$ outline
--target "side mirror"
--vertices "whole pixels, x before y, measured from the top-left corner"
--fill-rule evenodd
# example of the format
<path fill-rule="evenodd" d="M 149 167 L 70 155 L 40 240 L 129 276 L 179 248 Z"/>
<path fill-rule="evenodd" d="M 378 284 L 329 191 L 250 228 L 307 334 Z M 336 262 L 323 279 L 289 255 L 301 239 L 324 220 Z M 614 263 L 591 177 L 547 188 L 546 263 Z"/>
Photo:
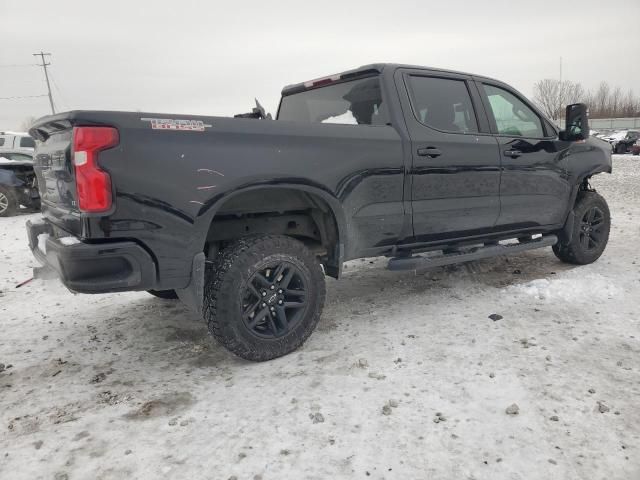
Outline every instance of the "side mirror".
<path fill-rule="evenodd" d="M 582 103 L 568 105 L 566 108 L 565 123 L 565 129 L 560 132 L 560 140 L 570 141 L 585 140 L 589 137 L 590 131 L 588 119 L 588 109 L 586 105 Z"/>

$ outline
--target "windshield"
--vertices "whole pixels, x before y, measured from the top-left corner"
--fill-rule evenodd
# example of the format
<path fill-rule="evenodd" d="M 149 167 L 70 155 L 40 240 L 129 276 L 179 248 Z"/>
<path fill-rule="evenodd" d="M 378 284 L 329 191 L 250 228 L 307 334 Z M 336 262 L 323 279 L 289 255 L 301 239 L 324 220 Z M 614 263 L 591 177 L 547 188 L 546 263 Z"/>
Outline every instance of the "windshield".
<path fill-rule="evenodd" d="M 371 77 L 362 79 L 338 83 L 282 97 L 278 116 L 278 120 L 325 123 L 380 125 L 388 123 L 386 107 L 383 103 L 380 86 L 379 77 Z"/>

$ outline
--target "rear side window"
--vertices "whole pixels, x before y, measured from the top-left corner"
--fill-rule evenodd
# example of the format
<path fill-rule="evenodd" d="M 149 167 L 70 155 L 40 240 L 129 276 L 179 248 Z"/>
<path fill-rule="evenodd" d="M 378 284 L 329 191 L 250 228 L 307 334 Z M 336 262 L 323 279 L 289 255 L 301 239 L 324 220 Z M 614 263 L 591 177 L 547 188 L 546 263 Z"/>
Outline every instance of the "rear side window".
<path fill-rule="evenodd" d="M 506 90 L 491 85 L 483 84 L 483 87 L 488 99 L 493 116 L 495 120 L 498 133 L 503 135 L 539 138 L 545 137 L 540 118 L 535 112 L 522 101 L 514 95 Z"/>
<path fill-rule="evenodd" d="M 21 137 L 20 140 L 20 147 L 31 148 L 35 148 L 35 142 L 33 138 L 29 137 Z"/>
<path fill-rule="evenodd" d="M 278 120 L 306 122 L 377 125 L 384 125 L 389 122 L 386 107 L 383 101 L 378 77 L 370 77 L 326 86 L 282 97 L 278 116 Z"/>
<path fill-rule="evenodd" d="M 33 158 L 29 156 L 24 154 L 14 153 L 10 153 L 12 154 L 5 154 L 7 155 L 9 159 L 17 161 L 31 161 Z"/>
<path fill-rule="evenodd" d="M 409 83 L 413 109 L 416 116 L 421 123 L 442 131 L 466 133 L 471 132 L 479 132 L 472 102 L 465 81 L 461 80 L 432 77 L 416 76 L 409 76 Z"/>

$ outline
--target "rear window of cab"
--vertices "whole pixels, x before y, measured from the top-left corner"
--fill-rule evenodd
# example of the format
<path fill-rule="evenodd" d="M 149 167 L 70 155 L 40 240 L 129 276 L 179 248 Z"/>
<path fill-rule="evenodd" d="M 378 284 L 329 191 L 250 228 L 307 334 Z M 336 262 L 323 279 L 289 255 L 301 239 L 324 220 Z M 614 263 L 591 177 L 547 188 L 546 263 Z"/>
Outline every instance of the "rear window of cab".
<path fill-rule="evenodd" d="M 282 98 L 277 120 L 318 123 L 326 123 L 360 125 L 384 125 L 389 122 L 386 107 L 382 97 L 379 77 L 375 76 L 337 83 L 285 96 Z"/>

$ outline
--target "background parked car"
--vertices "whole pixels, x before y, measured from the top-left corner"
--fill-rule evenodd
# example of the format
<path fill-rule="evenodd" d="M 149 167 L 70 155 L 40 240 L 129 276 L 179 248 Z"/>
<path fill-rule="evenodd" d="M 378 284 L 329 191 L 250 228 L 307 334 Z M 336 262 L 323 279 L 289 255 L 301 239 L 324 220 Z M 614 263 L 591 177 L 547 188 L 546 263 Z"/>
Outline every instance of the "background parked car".
<path fill-rule="evenodd" d="M 603 138 L 611 144 L 613 152 L 617 154 L 623 154 L 627 152 L 630 148 L 640 137 L 640 132 L 632 130 L 621 130 Z"/>
<path fill-rule="evenodd" d="M 19 209 L 21 205 L 30 209 L 38 210 L 40 207 L 40 198 L 38 190 L 37 181 L 33 166 L 33 153 L 20 150 L 18 151 L 0 151 L 0 217 L 10 216 L 16 213 Z"/>
<path fill-rule="evenodd" d="M 35 140 L 27 133 L 16 132 L 0 131 L 0 153 L 5 152 L 16 152 L 20 151 L 29 152 L 33 152 L 35 145 Z"/>

